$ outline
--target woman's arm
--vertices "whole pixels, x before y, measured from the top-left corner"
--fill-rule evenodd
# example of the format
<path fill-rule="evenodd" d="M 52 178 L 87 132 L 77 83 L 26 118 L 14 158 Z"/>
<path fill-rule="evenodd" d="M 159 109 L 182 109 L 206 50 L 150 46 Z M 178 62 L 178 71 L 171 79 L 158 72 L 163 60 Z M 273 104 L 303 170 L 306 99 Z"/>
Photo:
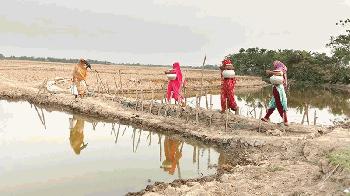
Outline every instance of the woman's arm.
<path fill-rule="evenodd" d="M 274 71 L 266 70 L 266 74 L 269 75 L 282 76 L 283 74 L 283 72 L 281 71 Z"/>
<path fill-rule="evenodd" d="M 174 74 L 176 72 L 173 70 L 169 70 L 165 71 L 165 74 Z"/>

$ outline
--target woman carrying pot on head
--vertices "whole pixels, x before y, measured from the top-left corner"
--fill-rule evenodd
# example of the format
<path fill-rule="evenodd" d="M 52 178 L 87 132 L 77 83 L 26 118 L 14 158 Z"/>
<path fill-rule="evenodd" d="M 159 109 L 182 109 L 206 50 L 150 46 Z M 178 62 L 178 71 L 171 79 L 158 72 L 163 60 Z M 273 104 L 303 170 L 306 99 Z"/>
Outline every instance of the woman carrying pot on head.
<path fill-rule="evenodd" d="M 268 105 L 268 107 L 266 115 L 260 120 L 267 122 L 269 121 L 270 116 L 274 111 L 276 107 L 279 113 L 282 118 L 285 125 L 288 126 L 287 113 L 287 99 L 285 91 L 287 88 L 287 68 L 282 62 L 278 61 L 273 61 L 274 71 L 266 70 L 266 74 L 271 75 L 270 80 L 273 85 L 273 96 Z"/>
<path fill-rule="evenodd" d="M 183 83 L 183 81 L 182 72 L 180 68 L 180 64 L 177 62 L 176 61 L 173 65 L 173 69 L 171 70 L 165 71 L 165 74 L 175 74 L 177 78 L 173 78 L 169 79 L 167 90 L 167 95 L 166 97 L 168 102 L 170 102 L 171 98 L 174 98 L 176 102 L 181 103 L 182 103 L 182 95 L 181 90 Z"/>
<path fill-rule="evenodd" d="M 73 83 L 72 94 L 77 98 L 78 94 L 81 98 L 82 97 L 84 96 L 87 89 L 86 83 L 87 75 L 87 70 L 88 68 L 91 69 L 91 65 L 85 60 L 84 59 L 80 59 L 78 64 L 75 65 L 73 72 Z"/>
<path fill-rule="evenodd" d="M 226 58 L 226 59 L 222 61 L 222 65 L 220 66 L 221 74 L 221 112 L 224 113 L 228 106 L 228 108 L 233 110 L 237 115 L 239 112 L 239 108 L 235 100 L 234 93 L 235 95 L 235 88 L 236 80 L 234 72 L 234 67 L 232 64 L 230 59 Z"/>

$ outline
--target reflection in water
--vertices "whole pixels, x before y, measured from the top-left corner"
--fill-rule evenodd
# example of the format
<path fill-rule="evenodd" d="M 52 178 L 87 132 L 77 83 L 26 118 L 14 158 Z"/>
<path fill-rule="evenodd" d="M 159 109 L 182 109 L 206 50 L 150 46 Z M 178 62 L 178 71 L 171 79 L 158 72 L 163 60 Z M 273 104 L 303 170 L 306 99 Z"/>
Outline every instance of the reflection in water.
<path fill-rule="evenodd" d="M 137 191 L 156 181 L 163 182 L 170 182 L 179 178 L 184 179 L 200 177 L 204 175 L 210 175 L 215 173 L 219 154 L 216 150 L 196 143 L 190 143 L 181 141 L 162 134 L 139 129 L 126 125 L 114 123 L 105 123 L 76 115 L 72 116 L 64 113 L 44 110 L 45 118 L 39 107 L 37 108 L 46 126 L 46 132 L 41 120 L 38 120 L 38 112 L 25 102 L 11 103 L 0 101 L 0 108 L 6 108 L 7 121 L 2 121 L 0 128 L 0 195 L 104 195 L 108 194 L 117 195 L 122 195 L 130 191 Z M 4 116 L 4 110 L 0 110 L 0 116 Z M 64 131 L 69 127 L 69 133 Z M 70 145 L 66 145 L 69 138 Z M 192 159 L 195 151 L 195 160 Z M 22 148 L 26 149 L 24 154 Z"/>
<path fill-rule="evenodd" d="M 78 156 L 82 150 L 87 147 L 87 144 L 84 144 L 84 125 L 85 121 L 81 118 L 74 115 L 72 116 L 74 117 L 69 119 L 70 125 L 70 136 L 69 138 L 71 146 L 74 151 Z"/>
<path fill-rule="evenodd" d="M 349 105 L 350 94 L 340 91 L 318 87 L 304 87 L 292 86 L 289 91 L 287 95 L 288 99 L 288 106 L 293 108 L 297 108 L 301 113 L 307 106 L 320 109 L 329 108 L 330 112 L 334 114 L 350 116 L 350 103 Z M 239 93 L 237 96 L 245 100 L 249 104 L 255 104 L 260 101 L 264 105 L 268 104 L 268 99 L 271 95 L 271 87 L 265 87 L 259 91 L 253 92 Z"/>
<path fill-rule="evenodd" d="M 340 91 L 314 87 L 305 87 L 291 86 L 291 87 L 287 95 L 288 101 L 288 109 L 289 121 L 295 123 L 321 125 L 332 125 L 336 121 L 341 121 L 347 118 L 350 118 L 350 94 Z M 251 92 L 237 92 L 236 95 L 238 104 L 240 108 L 240 115 L 260 119 L 265 111 L 270 98 L 272 95 L 271 86 L 269 86 L 257 91 Z M 213 109 L 220 109 L 220 99 L 219 95 L 213 95 Z M 280 123 L 280 118 L 278 114 L 272 114 L 271 121 L 275 123 Z M 188 98 L 188 105 L 195 108 L 195 98 Z M 200 104 L 201 107 L 206 108 L 206 104 L 203 100 Z"/>
<path fill-rule="evenodd" d="M 182 156 L 182 151 L 183 143 L 175 139 L 171 139 L 167 137 L 165 137 L 164 144 L 164 149 L 165 159 L 162 163 L 162 168 L 166 171 L 171 175 L 173 175 L 177 165 L 179 170 L 179 178 L 181 178 L 180 170 L 179 166 L 179 161 Z"/>
<path fill-rule="evenodd" d="M 320 88 L 322 87 L 306 87 L 292 86 L 290 90 L 287 95 L 288 97 L 288 105 L 289 109 L 294 117 L 294 122 L 302 124 L 309 124 L 318 125 L 316 124 L 326 125 L 333 124 L 333 121 L 338 120 L 342 120 L 350 117 L 350 106 L 349 102 L 350 98 L 350 95 L 344 92 L 335 90 Z M 261 104 L 266 106 L 268 102 L 268 97 L 271 96 L 270 87 L 266 87 L 257 92 L 247 93 L 242 93 L 237 96 L 246 101 L 248 105 L 254 105 Z"/>

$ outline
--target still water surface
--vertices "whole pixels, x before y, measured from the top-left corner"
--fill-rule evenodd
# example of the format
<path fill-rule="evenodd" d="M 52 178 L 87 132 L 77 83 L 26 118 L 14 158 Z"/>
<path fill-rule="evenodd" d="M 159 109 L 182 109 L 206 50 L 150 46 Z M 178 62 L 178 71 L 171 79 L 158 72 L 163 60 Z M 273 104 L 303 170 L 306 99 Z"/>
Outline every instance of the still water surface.
<path fill-rule="evenodd" d="M 198 144 L 191 144 L 157 133 L 136 129 L 131 126 L 100 122 L 82 117 L 55 111 L 51 112 L 32 106 L 28 102 L 9 103 L 5 101 L 0 101 L 0 195 L 122 195 L 130 191 L 138 191 L 156 181 L 169 182 L 180 178 L 185 179 L 214 174 L 220 157 L 225 155 L 219 153 L 215 150 Z"/>
<path fill-rule="evenodd" d="M 333 125 L 335 121 L 341 121 L 350 118 L 350 94 L 344 92 L 314 87 L 294 87 L 293 85 L 287 95 L 288 101 L 288 117 L 290 122 L 308 125 Z M 266 107 L 272 95 L 272 87 L 268 86 L 258 91 L 241 93 L 238 92 L 235 96 L 237 103 L 240 108 L 240 115 L 259 119 L 265 115 Z M 220 94 L 213 94 L 212 99 L 213 109 L 221 109 L 220 100 Z M 271 122 L 278 123 L 283 122 L 276 109 L 270 118 Z M 207 106 L 206 101 L 208 101 L 208 105 L 210 105 L 210 95 L 206 95 L 208 97 L 202 96 L 200 106 L 206 108 Z M 194 97 L 192 97 L 187 99 L 189 106 L 195 107 L 196 102 Z"/>

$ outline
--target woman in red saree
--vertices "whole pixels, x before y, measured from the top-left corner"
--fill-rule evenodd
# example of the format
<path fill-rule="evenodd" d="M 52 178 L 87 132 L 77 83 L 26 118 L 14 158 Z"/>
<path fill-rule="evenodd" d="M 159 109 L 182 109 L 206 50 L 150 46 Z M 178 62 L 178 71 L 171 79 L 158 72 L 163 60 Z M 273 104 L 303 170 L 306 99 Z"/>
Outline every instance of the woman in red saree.
<path fill-rule="evenodd" d="M 221 111 L 223 114 L 226 110 L 226 102 L 229 109 L 232 109 L 237 115 L 238 113 L 238 109 L 239 109 L 234 97 L 235 88 L 236 80 L 235 78 L 224 78 L 222 73 L 223 73 L 224 70 L 233 70 L 234 68 L 232 64 L 230 59 L 224 59 L 226 60 L 222 61 L 222 66 L 220 66 L 221 74 Z"/>
<path fill-rule="evenodd" d="M 182 79 L 182 73 L 180 68 L 180 64 L 177 62 L 176 61 L 173 65 L 173 69 L 164 73 L 169 74 L 176 74 L 176 79 L 174 80 L 169 80 L 168 86 L 167 89 L 167 101 L 170 102 L 171 98 L 174 98 L 176 102 L 181 103 L 182 101 L 181 88 L 183 83 Z"/>

